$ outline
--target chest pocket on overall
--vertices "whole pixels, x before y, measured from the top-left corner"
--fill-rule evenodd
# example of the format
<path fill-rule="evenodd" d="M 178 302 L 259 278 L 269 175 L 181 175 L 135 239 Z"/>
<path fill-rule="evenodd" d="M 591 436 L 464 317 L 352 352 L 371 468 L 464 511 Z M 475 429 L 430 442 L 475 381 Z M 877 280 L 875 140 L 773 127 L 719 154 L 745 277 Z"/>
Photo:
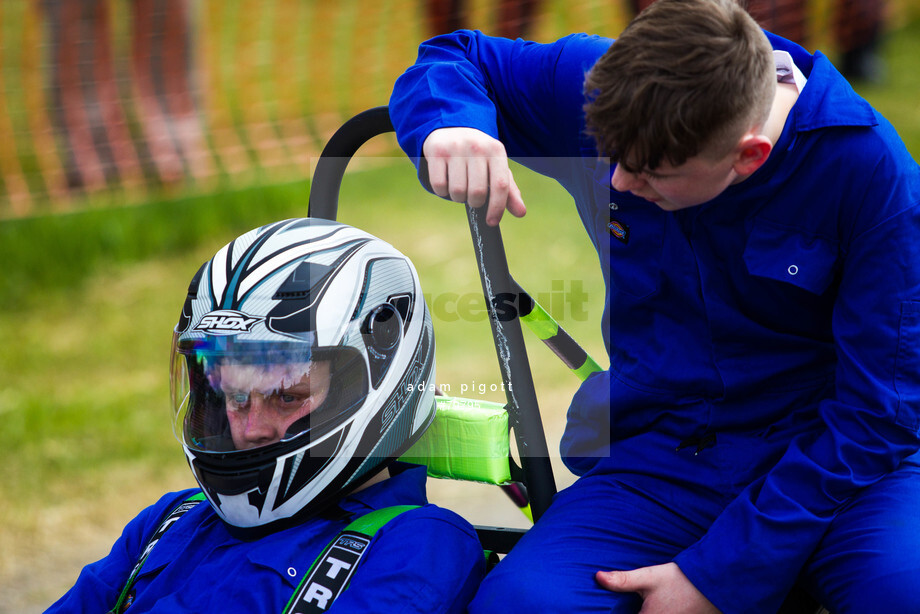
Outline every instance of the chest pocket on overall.
<path fill-rule="evenodd" d="M 749 272 L 753 275 L 767 278 L 791 284 L 816 295 L 821 295 L 830 287 L 837 274 L 838 245 L 836 241 L 779 225 L 765 220 L 757 219 L 748 238 L 744 252 L 744 261 Z"/>

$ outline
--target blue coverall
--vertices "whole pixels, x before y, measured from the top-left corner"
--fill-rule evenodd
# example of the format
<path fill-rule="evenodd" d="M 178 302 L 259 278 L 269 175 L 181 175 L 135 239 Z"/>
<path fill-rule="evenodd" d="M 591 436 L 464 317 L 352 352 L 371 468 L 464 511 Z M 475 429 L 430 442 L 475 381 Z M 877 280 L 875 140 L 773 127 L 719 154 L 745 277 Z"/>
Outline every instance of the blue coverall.
<path fill-rule="evenodd" d="M 639 596 L 609 593 L 595 584 L 594 572 L 676 562 L 691 582 L 723 612 L 774 612 L 802 572 L 801 580 L 834 612 L 920 611 L 915 583 L 920 576 L 920 436 L 920 170 L 889 123 L 856 94 L 825 57 L 769 34 L 773 48 L 788 51 L 807 81 L 767 162 L 753 175 L 700 206 L 670 212 L 610 186 L 611 170 L 585 131 L 583 83 L 585 73 L 614 41 L 576 34 L 552 44 L 511 41 L 464 30 L 423 43 L 417 62 L 398 79 L 389 106 L 401 147 L 418 163 L 426 137 L 438 127 L 473 127 L 503 141 L 510 157 L 559 181 L 571 195 L 597 251 L 608 290 L 602 325 L 607 334 L 610 370 L 587 379 L 572 401 L 561 448 L 566 463 L 581 478 L 555 498 L 547 514 L 485 581 L 470 611 L 499 611 L 635 612 Z"/>
<path fill-rule="evenodd" d="M 345 512 L 334 519 L 318 517 L 254 541 L 240 541 L 232 536 L 207 502 L 200 503 L 171 526 L 153 548 L 136 581 L 136 598 L 127 611 L 134 614 L 147 612 L 245 614 L 280 614 L 304 575 L 325 547 L 354 517 L 391 505 L 423 505 L 399 515 L 378 531 L 348 587 L 333 604 L 330 612 L 367 613 L 463 613 L 484 574 L 485 563 L 482 550 L 473 528 L 455 513 L 425 503 L 425 468 L 416 466 L 343 499 L 338 506 Z M 84 568 L 74 587 L 49 609 L 47 613 L 106 612 L 113 607 L 144 547 L 165 516 L 195 490 L 168 494 L 129 523 L 108 556 Z"/>

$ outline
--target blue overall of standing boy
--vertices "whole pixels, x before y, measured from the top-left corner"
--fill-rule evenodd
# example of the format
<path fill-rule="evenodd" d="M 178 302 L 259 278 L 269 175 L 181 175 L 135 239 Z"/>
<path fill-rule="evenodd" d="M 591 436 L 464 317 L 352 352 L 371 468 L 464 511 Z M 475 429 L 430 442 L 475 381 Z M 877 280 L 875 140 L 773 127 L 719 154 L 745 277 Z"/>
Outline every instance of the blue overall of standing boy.
<path fill-rule="evenodd" d="M 833 612 L 920 612 L 920 469 L 917 458 L 920 436 L 920 171 L 891 125 L 857 94 L 824 56 L 762 31 L 732 0 L 659 0 L 634 20 L 617 40 L 575 34 L 551 44 L 511 41 L 464 30 L 423 43 L 417 61 L 396 83 L 389 107 L 401 145 L 439 196 L 487 207 L 487 222 L 497 224 L 504 210 L 521 217 L 526 207 L 507 164 L 509 157 L 558 180 L 571 195 L 597 251 L 608 290 L 603 320 L 611 368 L 586 380 L 572 401 L 561 449 L 568 466 L 580 479 L 562 492 L 513 552 L 487 577 L 471 607 L 471 612 L 774 612 L 797 580 Z"/>

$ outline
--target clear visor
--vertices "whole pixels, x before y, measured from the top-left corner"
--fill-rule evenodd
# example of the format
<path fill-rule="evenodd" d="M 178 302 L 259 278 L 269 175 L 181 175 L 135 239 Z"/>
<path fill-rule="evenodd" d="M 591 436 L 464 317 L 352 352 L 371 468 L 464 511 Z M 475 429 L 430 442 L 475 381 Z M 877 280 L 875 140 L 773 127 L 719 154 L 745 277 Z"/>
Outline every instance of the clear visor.
<path fill-rule="evenodd" d="M 309 432 L 319 437 L 335 424 L 339 424 L 358 407 L 367 394 L 366 369 L 359 352 L 350 348 L 313 349 L 306 344 L 252 343 L 229 343 L 225 340 L 193 340 L 174 343 L 171 382 L 174 428 L 177 438 L 190 448 L 203 451 L 226 452 L 254 449 L 290 439 Z"/>

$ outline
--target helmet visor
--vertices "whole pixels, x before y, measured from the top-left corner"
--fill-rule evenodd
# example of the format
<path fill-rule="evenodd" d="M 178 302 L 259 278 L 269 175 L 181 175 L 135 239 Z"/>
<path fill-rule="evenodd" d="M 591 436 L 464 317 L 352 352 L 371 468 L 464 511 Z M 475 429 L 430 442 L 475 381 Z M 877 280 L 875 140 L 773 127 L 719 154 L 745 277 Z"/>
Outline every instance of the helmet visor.
<path fill-rule="evenodd" d="M 349 348 L 312 348 L 308 343 L 240 342 L 206 338 L 176 342 L 173 354 L 172 389 L 175 434 L 182 443 L 194 450 L 228 452 L 253 449 L 292 439 L 306 433 L 317 439 L 343 421 L 357 409 L 367 394 L 367 370 L 359 352 Z"/>

